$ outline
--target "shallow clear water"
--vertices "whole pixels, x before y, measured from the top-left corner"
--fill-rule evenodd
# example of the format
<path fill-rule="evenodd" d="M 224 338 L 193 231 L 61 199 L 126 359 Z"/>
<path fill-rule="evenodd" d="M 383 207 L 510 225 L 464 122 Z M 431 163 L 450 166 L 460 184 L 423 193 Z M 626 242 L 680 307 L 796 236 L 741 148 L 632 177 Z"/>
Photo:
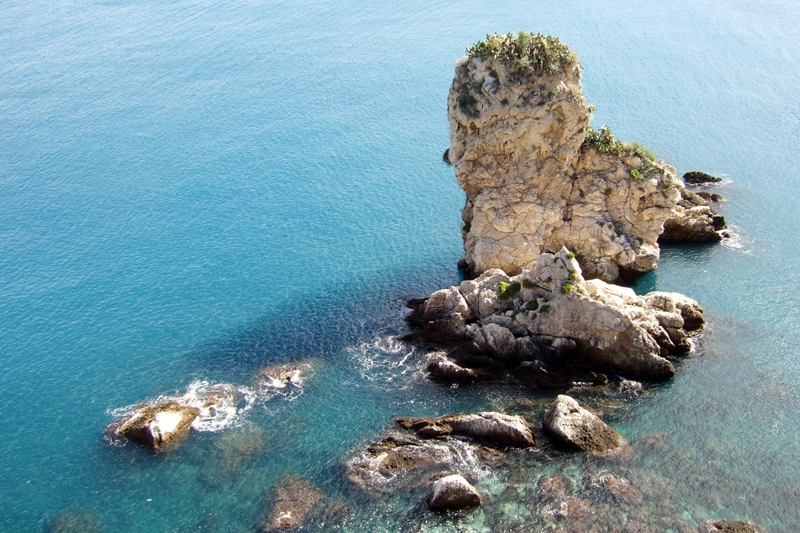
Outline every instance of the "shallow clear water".
<path fill-rule="evenodd" d="M 4 459 L 0 468 L 0 530 L 43 531 L 62 512 L 89 513 L 108 531 L 254 531 L 275 478 L 287 470 L 302 474 L 356 509 L 348 528 L 360 530 L 455 527 L 450 519 L 416 518 L 417 495 L 377 502 L 363 501 L 346 486 L 339 464 L 386 428 L 393 416 L 513 407 L 520 397 L 536 401 L 517 410 L 535 420 L 550 393 L 492 386 L 443 388 L 420 378 L 423 355 L 400 343 L 404 300 L 458 282 L 460 191 L 440 155 L 449 143 L 445 104 L 454 62 L 469 44 L 489 33 L 525 29 L 559 35 L 581 55 L 586 97 L 598 107 L 594 124 L 608 124 L 621 139 L 640 139 L 680 171 L 703 170 L 728 178 L 718 191 L 728 199 L 722 210 L 739 235 L 734 246 L 666 246 L 659 269 L 638 281 L 636 289 L 681 291 L 701 301 L 712 324 L 696 354 L 681 364 L 676 378 L 610 413 L 611 424 L 635 442 L 649 432 L 666 431 L 673 437 L 672 453 L 642 455 L 647 467 L 675 480 L 679 514 L 692 524 L 711 517 L 752 518 L 774 531 L 792 531 L 799 521 L 800 429 L 798 410 L 800 303 L 798 295 L 800 134 L 800 9 L 793 2 L 624 2 L 606 6 L 584 1 L 556 5 L 540 2 L 403 2 L 397 4 L 173 1 L 40 2 L 11 0 L 0 5 L 0 277 L 0 440 Z M 114 410 L 207 380 L 247 387 L 255 370 L 274 361 L 313 359 L 316 372 L 300 393 L 258 399 L 232 425 L 215 432 L 196 432 L 174 452 L 153 457 L 133 446 L 111 447 L 101 436 Z M 537 504 L 499 496 L 509 482 L 500 469 L 477 481 L 494 502 L 459 522 L 459 527 L 478 530 L 524 520 Z M 573 457 L 556 457 L 551 464 L 521 456 L 523 471 L 594 469 Z M 255 439 L 259 451 L 236 455 L 239 439 Z"/>

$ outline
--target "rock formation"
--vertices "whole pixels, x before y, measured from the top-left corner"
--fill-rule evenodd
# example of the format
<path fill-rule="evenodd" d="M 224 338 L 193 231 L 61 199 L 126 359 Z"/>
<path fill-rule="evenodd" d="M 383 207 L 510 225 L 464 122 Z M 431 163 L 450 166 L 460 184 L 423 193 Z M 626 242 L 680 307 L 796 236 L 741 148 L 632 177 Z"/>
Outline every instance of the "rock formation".
<path fill-rule="evenodd" d="M 462 214 L 462 231 L 468 269 L 476 276 L 496 267 L 512 275 L 533 267 L 542 253 L 553 253 L 565 246 L 575 252 L 588 278 L 599 278 L 611 283 L 627 275 L 638 275 L 654 269 L 659 258 L 658 240 L 667 226 L 669 239 L 719 240 L 724 221 L 710 210 L 710 202 L 686 191 L 674 168 L 658 160 L 638 143 L 622 144 L 605 127 L 598 132 L 590 129 L 591 110 L 582 94 L 581 68 L 573 51 L 553 37 L 523 34 L 488 37 L 468 50 L 468 55 L 458 61 L 448 99 L 450 146 L 445 155 L 454 168 L 460 186 L 468 196 Z"/>
<path fill-rule="evenodd" d="M 582 406 L 574 399 L 565 395 L 559 395 L 548 407 L 544 416 L 543 425 L 546 431 L 562 443 L 572 448 L 591 453 L 607 454 L 617 452 L 630 447 L 627 440 L 606 424 L 596 415 Z M 602 486 L 606 485 L 604 480 Z M 614 479 L 608 483 L 613 483 Z"/>
<path fill-rule="evenodd" d="M 530 425 L 525 419 L 519 416 L 507 415 L 495 412 L 484 412 L 476 414 L 460 414 L 448 415 L 437 418 L 398 418 L 394 421 L 403 428 L 412 430 L 425 439 L 453 435 L 463 435 L 483 442 L 508 446 L 523 447 L 535 446 L 535 442 Z"/>
<path fill-rule="evenodd" d="M 464 477 L 458 474 L 453 474 L 441 478 L 432 483 L 426 502 L 431 510 L 440 510 L 459 509 L 467 507 L 473 507 L 481 505 L 482 499 L 481 495 L 476 488 L 469 483 Z"/>
<path fill-rule="evenodd" d="M 439 290 L 421 303 L 407 320 L 423 329 L 419 337 L 427 341 L 459 343 L 504 364 L 515 373 L 529 373 L 565 359 L 605 372 L 616 372 L 627 376 L 654 380 L 671 378 L 675 369 L 667 357 L 691 350 L 688 333 L 703 326 L 703 311 L 695 301 L 676 293 L 654 292 L 639 297 L 631 289 L 611 285 L 599 280 L 586 281 L 574 254 L 563 248 L 557 254 L 542 253 L 533 268 L 511 278 L 498 268 L 487 271 L 477 279 L 464 281 L 457 287 Z"/>

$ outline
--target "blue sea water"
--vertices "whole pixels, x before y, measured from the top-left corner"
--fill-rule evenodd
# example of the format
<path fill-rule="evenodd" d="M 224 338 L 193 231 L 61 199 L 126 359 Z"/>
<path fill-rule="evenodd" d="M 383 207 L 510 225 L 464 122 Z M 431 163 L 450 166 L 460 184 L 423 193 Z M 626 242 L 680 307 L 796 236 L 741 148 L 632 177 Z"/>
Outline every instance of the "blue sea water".
<path fill-rule="evenodd" d="M 404 530 L 412 500 L 359 502 L 342 479 L 340 463 L 390 425 L 391 417 L 506 407 L 521 395 L 544 401 L 548 394 L 500 387 L 444 388 L 421 379 L 422 354 L 400 342 L 405 300 L 459 282 L 461 192 L 440 156 L 449 143 L 445 103 L 455 63 L 467 45 L 492 32 L 530 30 L 558 35 L 579 53 L 584 69 L 584 93 L 598 108 L 593 124 L 608 124 L 621 139 L 639 139 L 680 171 L 701 170 L 725 177 L 723 211 L 737 236 L 731 244 L 664 246 L 659 269 L 638 281 L 636 290 L 682 291 L 701 302 L 711 323 L 695 354 L 679 365 L 676 379 L 621 407 L 610 422 L 633 442 L 655 430 L 670 433 L 676 452 L 647 458 L 652 468 L 677 482 L 678 513 L 691 525 L 709 518 L 750 518 L 775 531 L 796 531 L 800 518 L 800 277 L 800 179 L 800 7 L 790 1 L 548 2 L 444 2 L 126 1 L 6 0 L 0 4 L 0 368 L 1 531 L 46 531 L 63 512 L 90 516 L 106 531 L 255 531 L 273 483 L 284 472 L 298 472 L 355 509 L 347 530 Z M 155 457 L 133 446 L 111 446 L 102 435 L 117 409 L 209 381 L 248 387 L 254 371 L 272 362 L 312 360 L 315 372 L 300 394 L 257 399 L 226 428 L 195 432 L 179 449 Z M 499 529 L 490 504 L 457 526 L 469 530 Z M 236 460 L 236 435 L 254 436 L 262 444 L 254 454 Z M 480 487 L 489 495 L 501 482 L 489 475 Z M 446 520 L 425 526 L 445 530 L 456 526 Z"/>

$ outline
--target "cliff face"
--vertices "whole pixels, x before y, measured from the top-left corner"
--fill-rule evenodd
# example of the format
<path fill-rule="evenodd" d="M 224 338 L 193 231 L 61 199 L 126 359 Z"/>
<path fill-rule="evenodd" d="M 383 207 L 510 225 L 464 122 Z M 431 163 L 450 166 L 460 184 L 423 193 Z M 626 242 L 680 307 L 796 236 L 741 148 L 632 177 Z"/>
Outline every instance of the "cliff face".
<path fill-rule="evenodd" d="M 564 245 L 575 252 L 586 276 L 612 282 L 628 274 L 641 274 L 656 268 L 659 255 L 658 240 L 667 226 L 669 238 L 692 240 L 719 240 L 720 221 L 708 207 L 708 202 L 685 190 L 673 167 L 653 159 L 641 147 L 622 145 L 604 132 L 587 139 L 591 110 L 582 94 L 581 69 L 571 52 L 554 67 L 522 70 L 514 58 L 471 54 L 458 61 L 448 100 L 450 143 L 448 156 L 467 199 L 462 215 L 462 229 L 468 267 L 476 275 L 496 267 L 513 276 L 534 265 L 542 252 L 555 253 Z"/>

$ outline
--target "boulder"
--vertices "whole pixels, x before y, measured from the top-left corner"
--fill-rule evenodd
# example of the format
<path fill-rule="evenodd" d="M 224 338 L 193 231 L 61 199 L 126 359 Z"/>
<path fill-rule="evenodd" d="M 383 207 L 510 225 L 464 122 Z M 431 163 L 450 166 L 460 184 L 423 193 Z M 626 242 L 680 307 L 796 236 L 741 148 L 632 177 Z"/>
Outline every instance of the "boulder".
<path fill-rule="evenodd" d="M 478 490 L 473 486 L 462 476 L 458 474 L 453 474 L 441 478 L 432 483 L 426 501 L 428 507 L 432 510 L 448 510 L 479 506 L 482 504 L 482 497 Z"/>
<path fill-rule="evenodd" d="M 750 521 L 732 520 L 718 520 L 714 521 L 710 520 L 701 524 L 698 529 L 699 533 L 766 533 L 766 529 Z"/>
<path fill-rule="evenodd" d="M 530 424 L 522 417 L 502 414 L 495 412 L 482 412 L 477 414 L 460 414 L 448 415 L 437 418 L 396 418 L 395 422 L 403 428 L 412 430 L 425 439 L 453 435 L 461 435 L 473 438 L 482 442 L 518 447 L 528 447 L 536 445 Z"/>
<path fill-rule="evenodd" d="M 687 184 L 696 185 L 702 185 L 707 184 L 720 183 L 723 181 L 721 178 L 715 177 L 705 173 L 697 171 L 691 171 L 683 174 L 683 179 Z"/>
<path fill-rule="evenodd" d="M 271 492 L 271 508 L 262 529 L 265 532 L 282 531 L 300 528 L 308 516 L 324 497 L 324 493 L 316 486 L 305 478 L 296 474 L 283 474 L 278 479 Z"/>
<path fill-rule="evenodd" d="M 169 400 L 153 404 L 141 404 L 132 412 L 113 422 L 109 427 L 107 431 L 113 435 L 130 439 L 146 444 L 158 452 L 164 451 L 174 445 L 191 430 L 192 423 L 200 413 L 200 409 Z"/>
<path fill-rule="evenodd" d="M 544 429 L 559 442 L 572 448 L 590 453 L 607 455 L 629 448 L 629 443 L 625 438 L 602 421 L 598 416 L 582 406 L 574 399 L 565 395 L 559 395 L 546 409 L 543 422 Z"/>

